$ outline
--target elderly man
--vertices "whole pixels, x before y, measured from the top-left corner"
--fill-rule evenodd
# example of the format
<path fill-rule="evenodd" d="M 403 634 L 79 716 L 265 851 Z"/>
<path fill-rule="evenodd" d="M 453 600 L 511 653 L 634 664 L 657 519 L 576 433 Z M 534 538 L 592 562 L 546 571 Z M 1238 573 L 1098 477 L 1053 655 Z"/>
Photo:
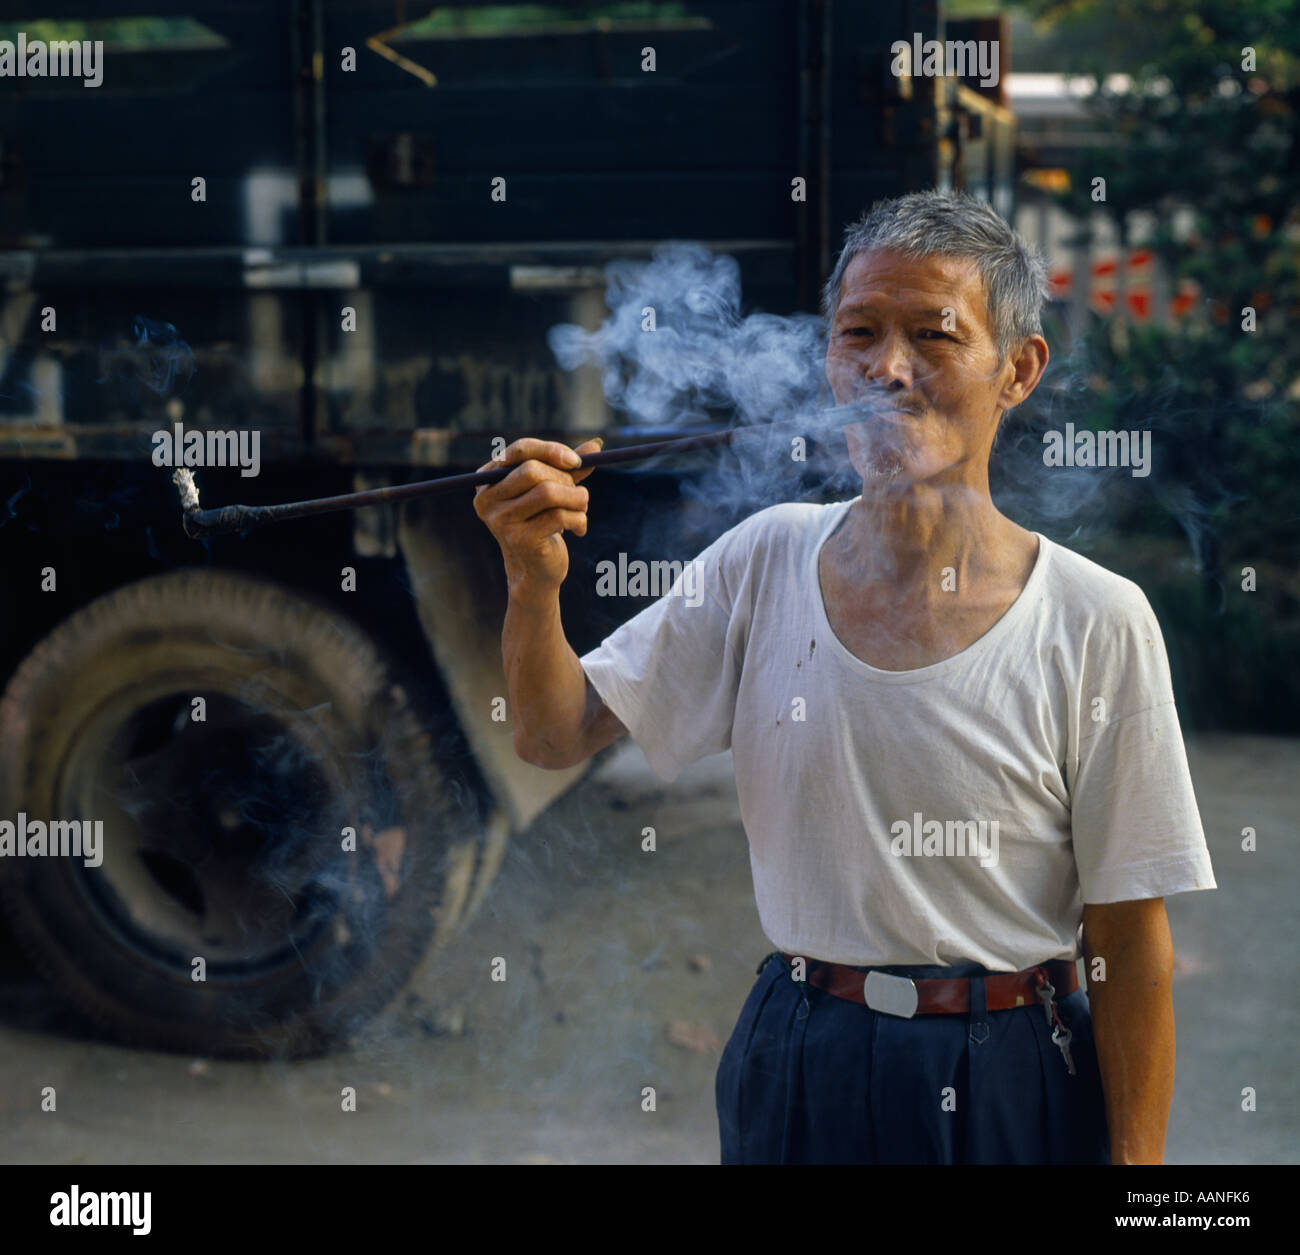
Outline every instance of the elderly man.
<path fill-rule="evenodd" d="M 988 462 L 1001 416 L 1032 393 L 1049 359 L 1040 324 L 1045 265 L 989 207 L 969 197 L 928 192 L 881 203 L 850 229 L 823 298 L 829 336 L 825 370 L 837 402 L 876 401 L 871 420 L 844 430 L 862 495 L 830 505 L 775 504 L 728 531 L 697 558 L 702 598 L 661 597 L 580 660 L 564 639 L 557 594 L 568 566 L 564 530 L 586 534 L 588 494 L 565 446 L 521 439 L 502 455 L 518 469 L 476 497 L 476 511 L 500 542 L 510 585 L 502 648 L 520 757 L 546 768 L 578 764 L 628 730 L 665 780 L 705 754 L 731 748 L 761 923 L 773 944 L 724 1052 L 715 1083 L 724 1162 L 1160 1163 L 1175 1066 L 1171 943 L 1163 896 L 1215 885 L 1186 762 L 1160 628 L 1139 587 L 1000 514 L 989 495 Z M 1077 983 L 1078 955 L 1084 955 L 1088 994 Z"/>

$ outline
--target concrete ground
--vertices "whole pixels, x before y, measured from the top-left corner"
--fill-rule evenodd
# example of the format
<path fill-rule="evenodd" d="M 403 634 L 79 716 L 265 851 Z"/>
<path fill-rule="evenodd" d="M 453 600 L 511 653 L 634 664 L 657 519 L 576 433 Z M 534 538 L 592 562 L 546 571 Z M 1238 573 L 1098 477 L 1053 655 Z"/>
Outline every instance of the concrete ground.
<path fill-rule="evenodd" d="M 525 840 L 514 843 L 482 914 L 345 1053 L 292 1064 L 233 1063 L 135 1051 L 88 1038 L 10 949 L 0 959 L 0 1161 L 76 1164 L 245 1162 L 717 1163 L 718 1142 L 712 1087 L 718 1058 L 763 955 L 773 948 L 759 929 L 729 756 L 704 760 L 666 789 L 629 744 L 558 804 Z M 1298 952 L 1295 889 L 1300 863 L 1299 741 L 1217 736 L 1192 742 L 1188 751 L 1220 889 L 1171 898 L 1168 904 L 1177 955 L 1175 991 L 1179 1054 L 1167 1163 L 1300 1162 L 1294 1054 L 1298 1018 L 1289 969 Z M 40 1090 L 56 1086 L 58 1112 L 41 1113 Z M 1258 831 L 1258 852 L 1240 852 L 1241 828 Z M 343 1086 L 357 1088 L 356 1113 L 339 1109 Z M 486 979 L 490 962 L 507 959 L 506 982 Z M 641 832 L 655 827 L 659 849 L 642 853 Z M 1243 1113 L 1241 1090 L 1255 1089 L 1257 1110 Z M 645 1086 L 656 1089 L 656 1110 L 641 1110 Z"/>

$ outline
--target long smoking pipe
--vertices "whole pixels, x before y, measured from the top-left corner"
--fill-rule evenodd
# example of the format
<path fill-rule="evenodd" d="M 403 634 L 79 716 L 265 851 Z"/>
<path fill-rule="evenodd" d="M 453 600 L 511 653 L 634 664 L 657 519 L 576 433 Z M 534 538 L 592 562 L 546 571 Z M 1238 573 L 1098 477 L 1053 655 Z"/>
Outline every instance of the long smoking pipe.
<path fill-rule="evenodd" d="M 517 463 L 496 468 L 303 501 L 254 506 L 238 504 L 208 509 L 201 508 L 191 469 L 177 467 L 172 478 L 180 493 L 185 531 L 193 540 L 240 531 L 262 524 L 291 520 L 435 495 L 497 483 L 516 469 Z M 792 424 L 842 426 L 865 421 L 881 412 L 880 404 L 855 403 L 826 409 L 769 424 L 757 424 L 584 454 L 578 466 L 564 469 L 575 471 L 590 467 L 639 461 L 658 456 L 729 444 L 738 433 L 767 432 Z"/>

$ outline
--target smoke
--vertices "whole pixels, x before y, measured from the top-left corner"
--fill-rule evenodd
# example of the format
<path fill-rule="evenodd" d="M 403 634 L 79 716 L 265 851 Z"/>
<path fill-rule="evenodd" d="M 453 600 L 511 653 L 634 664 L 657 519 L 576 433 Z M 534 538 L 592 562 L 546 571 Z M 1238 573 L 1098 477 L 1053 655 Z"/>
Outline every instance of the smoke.
<path fill-rule="evenodd" d="M 1131 475 L 1127 468 L 1087 466 L 1044 466 L 1045 436 L 1067 430 L 1067 424 L 1087 428 L 1089 411 L 1096 402 L 1086 372 L 1074 358 L 1052 358 L 1038 387 L 1023 407 L 1005 414 L 990 460 L 990 485 L 995 502 L 1004 513 L 1032 530 L 1045 531 L 1066 543 L 1086 544 L 1114 525 L 1114 515 Z"/>
<path fill-rule="evenodd" d="M 740 267 L 733 257 L 714 254 L 701 243 L 671 242 L 656 247 L 649 262 L 615 261 L 606 268 L 608 316 L 596 332 L 569 324 L 554 326 L 547 341 L 563 370 L 589 364 L 599 369 L 607 402 L 623 414 L 625 434 L 670 436 L 717 424 L 746 428 L 749 434 L 711 455 L 704 476 L 682 479 L 683 494 L 724 514 L 738 515 L 799 495 L 808 460 L 794 440 L 812 440 L 816 425 L 811 418 L 803 429 L 789 421 L 831 403 L 824 373 L 825 341 L 822 319 L 808 314 L 781 316 L 757 311 L 742 317 Z"/>
<path fill-rule="evenodd" d="M 833 401 L 825 375 L 826 338 L 821 318 L 808 314 L 743 313 L 739 264 L 699 243 L 669 242 L 655 248 L 649 261 L 615 261 L 606 268 L 608 316 L 595 332 L 567 323 L 551 328 L 547 342 L 564 370 L 590 364 L 599 370 L 604 393 L 629 435 L 671 436 L 721 424 L 746 429 L 747 434 L 703 460 L 701 473 L 681 476 L 682 495 L 725 526 L 772 503 L 793 500 L 844 500 L 863 491 L 861 478 L 852 468 L 843 431 L 812 417 Z M 1177 379 L 1170 371 L 1138 390 L 1113 372 L 1105 381 L 1109 414 L 1122 414 L 1133 441 L 1148 441 L 1152 456 L 1151 477 L 1136 479 L 1129 465 L 1049 465 L 1044 450 L 1069 424 L 1083 432 L 1093 429 L 1099 409 L 1097 367 L 1083 343 L 1069 350 L 1049 336 L 1052 357 L 1040 385 L 1024 405 L 1005 415 L 990 461 L 990 483 L 999 509 L 1025 526 L 1083 546 L 1114 527 L 1119 516 L 1151 499 L 1173 514 L 1201 557 L 1206 516 L 1202 484 L 1190 484 L 1178 463 Z"/>
<path fill-rule="evenodd" d="M 90 410 L 96 417 L 109 422 L 121 411 L 127 418 L 165 421 L 168 404 L 188 386 L 196 371 L 194 352 L 172 323 L 137 314 L 126 333 L 114 333 L 87 352 L 60 356 L 56 349 L 31 352 L 26 339 L 8 359 L 0 400 L 20 407 L 7 409 L 3 417 L 25 424 L 35 418 L 34 403 L 45 399 L 58 422 L 71 422 L 86 404 L 86 385 L 97 384 Z M 155 500 L 156 473 L 142 472 L 130 460 L 109 465 L 81 455 L 57 467 L 44 466 L 34 479 L 24 466 L 21 483 L 6 482 L 0 490 L 0 528 L 83 536 L 93 531 L 120 534 L 126 544 L 140 546 L 152 562 L 169 562 L 152 530 L 132 524 Z M 40 363 L 57 365 L 58 386 L 43 390 L 17 375 L 34 372 Z M 165 497 L 173 500 L 169 484 Z"/>
<path fill-rule="evenodd" d="M 34 490 L 30 474 L 24 469 L 24 481 L 0 506 L 0 529 L 10 521 L 20 517 L 18 504 Z M 29 530 L 38 530 L 35 524 L 29 521 L 25 523 Z"/>
<path fill-rule="evenodd" d="M 97 382 L 108 387 L 115 402 L 130 408 L 175 395 L 187 385 L 195 370 L 194 354 L 187 342 L 180 337 L 175 326 L 167 322 L 137 315 L 133 321 L 130 339 L 119 338 L 100 346 L 100 375 Z"/>
<path fill-rule="evenodd" d="M 733 257 L 713 254 L 700 244 L 672 243 L 658 247 L 649 263 L 619 261 L 608 265 L 606 298 L 611 314 L 595 333 L 570 324 L 552 327 L 547 340 L 562 368 L 571 370 L 586 362 L 598 365 L 608 402 L 629 414 L 633 426 L 657 430 L 678 428 L 708 421 L 718 411 L 730 411 L 738 422 L 752 423 L 788 417 L 816 404 L 824 383 L 820 363 L 825 351 L 820 319 L 805 314 L 785 318 L 761 313 L 740 317 L 740 268 Z"/>

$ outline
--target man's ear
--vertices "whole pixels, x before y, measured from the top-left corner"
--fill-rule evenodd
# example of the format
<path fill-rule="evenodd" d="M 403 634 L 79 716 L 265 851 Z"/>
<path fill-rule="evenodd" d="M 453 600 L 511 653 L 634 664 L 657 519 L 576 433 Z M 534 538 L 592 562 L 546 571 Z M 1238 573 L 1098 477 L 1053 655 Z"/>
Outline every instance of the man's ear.
<path fill-rule="evenodd" d="M 1041 379 L 1049 360 L 1050 354 L 1046 340 L 1040 335 L 1033 335 L 1026 338 L 1011 358 L 1015 373 L 997 399 L 997 405 L 1005 411 L 1024 402 L 1035 389 Z"/>

